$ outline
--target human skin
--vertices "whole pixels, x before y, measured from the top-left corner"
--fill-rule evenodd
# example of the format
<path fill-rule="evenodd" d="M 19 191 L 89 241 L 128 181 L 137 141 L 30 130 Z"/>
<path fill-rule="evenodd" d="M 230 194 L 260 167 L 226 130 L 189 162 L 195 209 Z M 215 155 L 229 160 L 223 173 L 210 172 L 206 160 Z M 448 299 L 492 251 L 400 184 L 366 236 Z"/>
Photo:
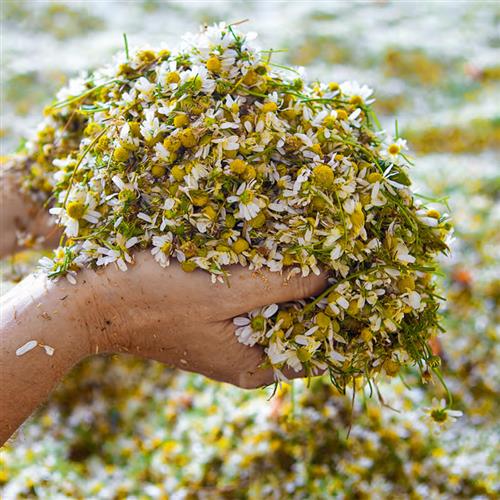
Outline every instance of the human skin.
<path fill-rule="evenodd" d="M 134 254 L 134 262 L 125 273 L 110 265 L 98 271 L 83 270 L 77 274 L 77 285 L 71 285 L 64 278 L 54 282 L 41 273 L 31 275 L 0 298 L 0 443 L 4 443 L 31 413 L 47 399 L 51 391 L 74 365 L 87 357 L 101 353 L 125 353 L 155 360 L 244 388 L 255 388 L 273 383 L 272 369 L 260 367 L 266 357 L 261 346 L 248 347 L 239 343 L 234 334 L 233 318 L 260 306 L 296 300 L 319 294 L 326 286 L 326 276 L 294 277 L 286 280 L 284 275 L 267 271 L 253 272 L 240 266 L 230 266 L 227 270 L 230 276 L 228 282 L 213 284 L 208 273 L 198 270 L 186 274 L 175 260 L 163 270 L 147 251 Z M 8 198 L 19 211 L 9 210 L 10 216 L 2 215 L 2 245 L 2 256 L 15 247 L 11 235 L 3 230 L 3 224 L 11 232 L 16 226 L 15 220 L 30 220 L 23 210 L 31 205 L 16 200 L 16 196 L 24 199 L 17 189 L 12 189 Z M 16 355 L 16 350 L 31 340 L 39 342 L 36 347 L 22 355 Z M 288 377 L 300 377 L 303 373 L 287 372 Z M 43 345 L 55 349 L 52 355 L 47 354 Z M 45 233 L 46 227 L 40 224 L 38 234 Z"/>
<path fill-rule="evenodd" d="M 40 239 L 40 245 L 49 248 L 55 246 L 61 233 L 59 229 L 50 222 L 50 216 L 47 209 L 31 200 L 20 192 L 17 182 L 18 174 L 8 168 L 0 168 L 0 228 L 1 232 L 0 243 L 0 258 L 23 249 L 19 246 L 17 237 L 18 233 L 26 233 L 31 235 L 36 239 Z"/>

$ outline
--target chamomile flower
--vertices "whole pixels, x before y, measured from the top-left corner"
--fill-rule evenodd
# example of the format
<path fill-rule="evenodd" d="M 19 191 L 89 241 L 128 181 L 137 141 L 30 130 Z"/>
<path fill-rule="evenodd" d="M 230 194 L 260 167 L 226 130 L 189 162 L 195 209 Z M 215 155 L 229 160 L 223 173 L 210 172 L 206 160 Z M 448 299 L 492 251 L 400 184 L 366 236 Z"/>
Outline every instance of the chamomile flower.
<path fill-rule="evenodd" d="M 233 322 L 236 327 L 235 333 L 241 343 L 252 346 L 263 339 L 266 334 L 268 326 L 268 319 L 272 317 L 278 310 L 278 304 L 272 304 L 263 308 L 258 308 L 252 311 L 246 316 L 237 317 L 233 319 Z"/>
<path fill-rule="evenodd" d="M 253 185 L 252 182 L 248 184 L 244 182 L 239 186 L 236 195 L 228 197 L 227 200 L 230 203 L 238 203 L 239 210 L 234 217 L 246 219 L 248 222 L 257 216 L 261 209 L 260 205 L 257 203 L 255 193 L 252 189 Z"/>
<path fill-rule="evenodd" d="M 135 88 L 139 94 L 139 98 L 144 101 L 152 101 L 153 93 L 155 88 L 155 84 L 143 77 L 140 77 L 135 84 Z"/>
<path fill-rule="evenodd" d="M 59 224 L 65 228 L 65 234 L 69 237 L 76 237 L 79 233 L 80 221 L 83 220 L 96 224 L 102 214 L 95 210 L 97 203 L 94 197 L 89 193 L 82 191 L 75 191 L 70 194 L 63 206 L 59 207 L 53 207 L 49 209 L 49 213 L 56 216 Z"/>
<path fill-rule="evenodd" d="M 446 428 L 453 424 L 457 419 L 463 415 L 463 412 L 457 410 L 453 410 L 448 407 L 444 399 L 438 400 L 437 398 L 433 398 L 431 407 L 422 408 L 425 414 L 425 418 L 428 423 L 432 425 L 435 430 Z"/>
<path fill-rule="evenodd" d="M 382 157 L 387 159 L 395 163 L 401 163 L 401 154 L 403 154 L 408 150 L 407 141 L 402 138 L 399 138 L 395 140 L 389 135 L 385 140 L 381 150 Z"/>
<path fill-rule="evenodd" d="M 373 103 L 375 101 L 371 97 L 373 93 L 373 89 L 372 89 L 366 85 L 361 85 L 356 81 L 349 81 L 341 84 L 340 87 L 341 93 L 350 99 L 350 102 L 356 105 L 368 105 Z"/>
<path fill-rule="evenodd" d="M 173 237 L 172 233 L 167 233 L 166 235 L 158 236 L 156 235 L 152 237 L 152 243 L 153 247 L 151 253 L 154 257 L 157 262 L 163 267 L 167 267 L 169 264 L 170 256 L 172 252 L 172 245 Z"/>

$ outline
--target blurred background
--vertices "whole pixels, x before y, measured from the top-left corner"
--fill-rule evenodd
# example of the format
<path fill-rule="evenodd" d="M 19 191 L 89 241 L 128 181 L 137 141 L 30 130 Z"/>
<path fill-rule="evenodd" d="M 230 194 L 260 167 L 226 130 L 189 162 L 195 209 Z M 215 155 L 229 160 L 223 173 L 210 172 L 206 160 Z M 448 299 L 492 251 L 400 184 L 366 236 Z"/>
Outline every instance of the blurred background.
<path fill-rule="evenodd" d="M 309 389 L 301 381 L 282 388 L 270 401 L 270 390 L 248 392 L 166 368 L 158 364 L 125 357 L 94 358 L 79 365 L 52 397 L 0 453 L 0 494 L 1 498 L 211 498 L 498 498 L 500 494 L 499 412 L 500 364 L 499 345 L 500 255 L 500 4 L 476 2 L 239 2 L 87 1 L 6 1 L 2 3 L 1 59 L 2 113 L 0 128 L 1 156 L 11 154 L 41 119 L 42 107 L 51 103 L 58 88 L 81 70 L 106 64 L 117 50 L 123 50 L 123 32 L 132 47 L 164 41 L 176 45 L 184 31 L 196 31 L 201 23 L 248 21 L 242 29 L 258 32 L 261 47 L 286 50 L 275 55 L 277 63 L 306 66 L 308 78 L 329 81 L 357 80 L 375 89 L 375 110 L 391 132 L 397 119 L 400 133 L 408 139 L 416 164 L 411 173 L 418 193 L 446 199 L 456 227 L 452 256 L 442 261 L 442 283 L 447 302 L 442 311 L 446 333 L 439 338 L 445 378 L 463 417 L 449 428 L 436 430 L 426 418 L 424 408 L 445 395 L 438 383 L 422 386 L 414 373 L 379 384 L 382 400 L 367 389 L 352 404 L 351 394 L 338 395 L 326 380 L 316 380 Z M 1 263 L 3 291 L 33 270 L 39 254 L 24 253 Z"/>

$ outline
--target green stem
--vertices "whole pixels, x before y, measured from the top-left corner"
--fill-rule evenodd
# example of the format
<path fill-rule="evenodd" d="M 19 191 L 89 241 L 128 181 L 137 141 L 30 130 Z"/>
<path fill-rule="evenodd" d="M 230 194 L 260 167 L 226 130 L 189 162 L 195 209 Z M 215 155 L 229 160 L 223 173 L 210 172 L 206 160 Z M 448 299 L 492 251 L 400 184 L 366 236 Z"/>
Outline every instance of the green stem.
<path fill-rule="evenodd" d="M 335 288 L 342 283 L 358 277 L 365 274 L 371 274 L 371 273 L 382 269 L 389 266 L 383 265 L 382 266 L 378 266 L 365 270 L 359 271 L 350 275 L 345 278 L 335 282 L 334 284 L 329 287 L 311 302 L 304 307 L 304 312 L 306 313 L 312 310 L 316 305 L 320 301 L 330 293 Z"/>
<path fill-rule="evenodd" d="M 85 149 L 80 157 L 77 162 L 71 175 L 64 199 L 62 205 L 63 208 L 66 208 L 66 204 L 69 196 L 70 191 L 72 187 L 76 173 L 82 162 L 88 153 L 93 147 L 97 142 L 112 125 L 109 125 L 103 129 L 92 141 Z M 61 246 L 64 238 L 64 232 L 59 242 L 59 246 Z"/>
<path fill-rule="evenodd" d="M 121 82 L 120 79 L 115 78 L 95 87 L 89 89 L 81 94 L 78 95 L 59 102 L 53 105 L 51 109 L 57 109 L 65 107 L 68 105 L 78 101 L 84 98 L 93 93 L 93 92 L 113 83 Z"/>
<path fill-rule="evenodd" d="M 433 372 L 434 372 L 445 390 L 445 391 L 447 395 L 448 403 L 447 408 L 451 408 L 451 407 L 453 403 L 453 397 L 448 387 L 440 370 L 439 367 L 432 367 Z"/>
<path fill-rule="evenodd" d="M 125 48 L 125 52 L 127 61 L 129 61 L 129 50 L 128 41 L 126 33 L 123 33 L 124 44 Z"/>

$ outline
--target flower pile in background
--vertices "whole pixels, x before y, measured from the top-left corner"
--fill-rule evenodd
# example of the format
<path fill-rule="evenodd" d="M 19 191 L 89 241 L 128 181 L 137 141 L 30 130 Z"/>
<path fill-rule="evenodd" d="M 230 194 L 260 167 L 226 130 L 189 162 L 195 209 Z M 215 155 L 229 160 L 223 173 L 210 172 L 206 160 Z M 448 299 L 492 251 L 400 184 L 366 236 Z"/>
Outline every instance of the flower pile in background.
<path fill-rule="evenodd" d="M 393 377 L 402 365 L 418 364 L 424 377 L 437 362 L 427 343 L 438 331 L 438 300 L 433 281 L 435 255 L 447 250 L 448 223 L 445 215 L 425 206 L 410 190 L 405 140 L 381 131 L 372 108 L 372 90 L 355 82 L 306 84 L 298 70 L 273 64 L 271 50 L 259 50 L 251 44 L 252 34 L 243 34 L 228 24 L 203 28 L 198 35 L 187 35 L 180 50 L 146 49 L 119 54 L 114 63 L 72 81 L 58 96 L 60 101 L 49 109 L 36 137 L 26 144 L 27 158 L 22 162 L 25 188 L 41 199 L 50 195 L 51 212 L 65 229 L 65 241 L 42 263 L 52 279 L 64 275 L 73 283 L 78 269 L 115 263 L 124 271 L 133 260 L 133 251 L 149 248 L 161 267 L 176 259 L 187 273 L 198 268 L 209 272 L 214 280 L 224 281 L 227 265 L 234 264 L 305 276 L 323 267 L 330 272 L 330 287 L 313 301 L 266 307 L 235 319 L 237 337 L 244 345 L 263 344 L 277 380 L 283 380 L 285 366 L 312 374 L 328 369 L 332 381 L 342 392 L 354 377 L 372 378 L 382 370 Z"/>

